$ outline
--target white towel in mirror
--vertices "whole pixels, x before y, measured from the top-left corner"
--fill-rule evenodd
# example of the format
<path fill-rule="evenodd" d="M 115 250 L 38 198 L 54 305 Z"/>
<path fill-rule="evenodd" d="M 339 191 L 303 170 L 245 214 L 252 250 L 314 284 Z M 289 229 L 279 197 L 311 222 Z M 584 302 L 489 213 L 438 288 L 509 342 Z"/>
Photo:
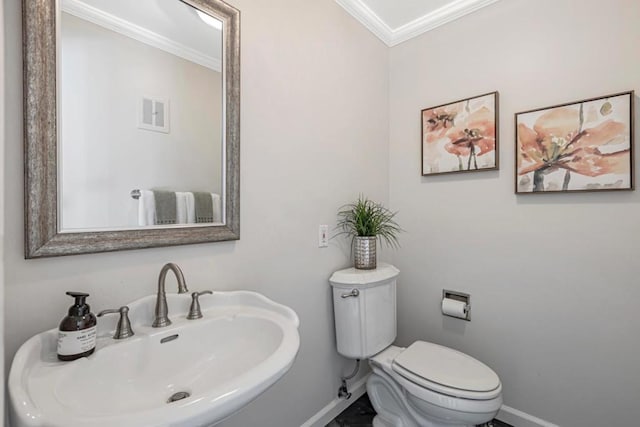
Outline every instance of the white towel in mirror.
<path fill-rule="evenodd" d="M 155 198 L 152 191 L 146 190 L 140 190 L 140 196 L 138 200 L 138 226 L 148 226 L 155 225 Z"/>
<path fill-rule="evenodd" d="M 176 222 L 179 224 L 191 224 L 195 223 L 195 206 L 194 197 L 192 192 L 176 192 Z"/>
<path fill-rule="evenodd" d="M 213 209 L 213 222 L 216 223 L 221 223 L 222 221 L 222 209 L 221 198 L 218 194 L 214 193 L 211 193 L 212 197 Z"/>

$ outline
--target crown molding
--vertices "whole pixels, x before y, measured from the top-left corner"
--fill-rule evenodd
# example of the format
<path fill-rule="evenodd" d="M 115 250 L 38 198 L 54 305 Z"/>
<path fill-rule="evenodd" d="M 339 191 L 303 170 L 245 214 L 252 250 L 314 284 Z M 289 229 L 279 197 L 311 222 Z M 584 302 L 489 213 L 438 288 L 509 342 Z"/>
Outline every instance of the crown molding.
<path fill-rule="evenodd" d="M 448 23 L 496 2 L 500 0 L 456 0 L 432 12 L 406 24 L 393 31 L 391 46 L 396 45 L 429 31 Z"/>
<path fill-rule="evenodd" d="M 78 0 L 62 0 L 62 11 L 93 23 L 100 26 L 159 49 L 218 72 L 221 72 L 222 66 L 221 60 L 154 32 L 111 14 L 105 12 Z"/>
<path fill-rule="evenodd" d="M 339 5 L 386 44 L 391 47 L 393 35 L 392 29 L 383 21 L 367 6 L 360 0 L 335 0 Z"/>
<path fill-rule="evenodd" d="M 397 45 L 412 38 L 441 26 L 496 2 L 500 0 L 455 0 L 450 3 L 404 25 L 393 30 L 373 12 L 369 7 L 364 4 L 362 0 L 336 0 L 337 3 L 385 43 L 390 47 Z"/>

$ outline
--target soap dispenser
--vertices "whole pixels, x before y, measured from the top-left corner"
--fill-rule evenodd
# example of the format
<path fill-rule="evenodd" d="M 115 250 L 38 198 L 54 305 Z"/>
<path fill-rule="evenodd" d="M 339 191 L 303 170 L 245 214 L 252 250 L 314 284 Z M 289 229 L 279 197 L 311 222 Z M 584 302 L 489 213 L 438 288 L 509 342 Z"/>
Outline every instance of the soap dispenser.
<path fill-rule="evenodd" d="M 97 326 L 97 320 L 94 314 L 90 312 L 90 306 L 86 303 L 86 299 L 90 294 L 78 292 L 66 292 L 66 294 L 76 299 L 75 302 L 68 310 L 68 315 L 60 322 L 59 329 L 57 348 L 58 359 L 64 361 L 71 361 L 83 357 L 88 356 L 93 353 L 95 349 Z"/>

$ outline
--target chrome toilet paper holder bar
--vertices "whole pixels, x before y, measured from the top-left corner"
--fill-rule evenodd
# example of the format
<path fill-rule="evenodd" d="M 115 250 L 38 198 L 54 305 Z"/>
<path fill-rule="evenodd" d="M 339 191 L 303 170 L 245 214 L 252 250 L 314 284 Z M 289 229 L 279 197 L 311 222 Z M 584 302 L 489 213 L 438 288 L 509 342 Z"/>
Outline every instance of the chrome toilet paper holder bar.
<path fill-rule="evenodd" d="M 462 319 L 469 321 L 471 320 L 470 316 L 471 306 L 470 302 L 471 298 L 470 294 L 461 292 L 443 289 L 442 299 L 450 299 L 463 302 L 467 305 L 466 318 Z M 448 314 L 442 313 L 445 315 L 449 316 Z M 453 315 L 449 317 L 454 317 Z"/>

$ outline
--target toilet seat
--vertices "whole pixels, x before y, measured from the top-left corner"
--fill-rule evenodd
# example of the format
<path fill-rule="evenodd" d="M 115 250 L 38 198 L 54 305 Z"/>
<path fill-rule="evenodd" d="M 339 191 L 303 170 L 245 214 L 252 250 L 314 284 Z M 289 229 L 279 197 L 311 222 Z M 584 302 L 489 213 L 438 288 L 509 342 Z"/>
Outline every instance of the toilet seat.
<path fill-rule="evenodd" d="M 500 396 L 502 387 L 499 378 L 493 370 L 481 362 L 461 352 L 439 345 L 422 341 L 417 341 L 394 357 L 391 367 L 396 374 L 418 386 L 439 393 L 454 397 L 475 400 L 490 400 Z"/>

